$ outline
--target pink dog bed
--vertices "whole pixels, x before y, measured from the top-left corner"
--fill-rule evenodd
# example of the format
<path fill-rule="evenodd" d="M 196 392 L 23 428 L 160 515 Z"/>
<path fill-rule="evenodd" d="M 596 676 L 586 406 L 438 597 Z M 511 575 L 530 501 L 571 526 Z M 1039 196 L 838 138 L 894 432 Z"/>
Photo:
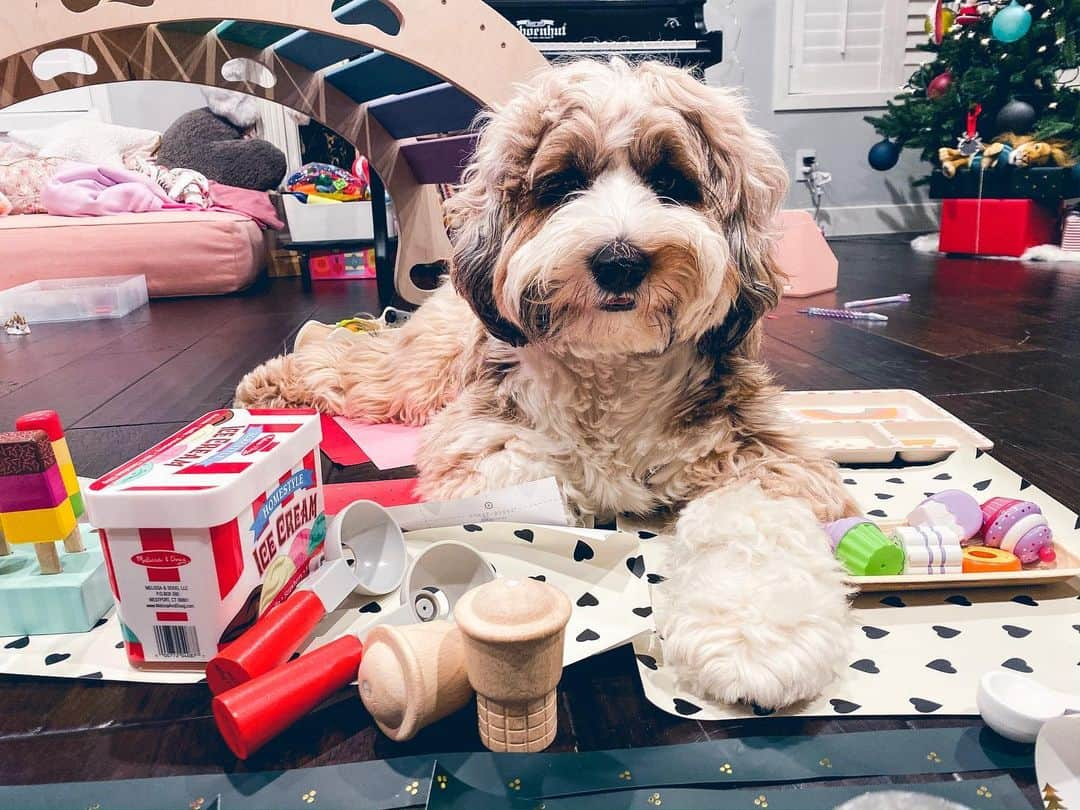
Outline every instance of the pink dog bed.
<path fill-rule="evenodd" d="M 266 252 L 262 229 L 249 218 L 236 214 L 217 212 L 166 211 L 101 217 L 59 217 L 42 214 L 7 216 L 0 219 L 0 290 L 43 279 L 145 274 L 151 297 L 224 294 L 250 286 L 265 264 Z"/>

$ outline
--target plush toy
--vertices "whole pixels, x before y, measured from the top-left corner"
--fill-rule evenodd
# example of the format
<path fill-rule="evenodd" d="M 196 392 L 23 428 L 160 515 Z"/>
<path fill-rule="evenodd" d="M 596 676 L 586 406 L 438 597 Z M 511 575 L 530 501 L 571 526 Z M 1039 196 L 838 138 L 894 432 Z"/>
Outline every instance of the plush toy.
<path fill-rule="evenodd" d="M 993 142 L 971 155 L 966 155 L 958 149 L 942 147 L 937 154 L 945 177 L 953 178 L 959 169 L 970 166 L 972 170 L 985 170 L 1007 165 L 1020 167 L 1057 166 L 1067 167 L 1074 165 L 1075 161 L 1069 154 L 1069 142 L 1058 139 L 1038 141 L 1031 135 L 1017 135 L 1008 131 L 994 138 Z"/>
<path fill-rule="evenodd" d="M 160 165 L 173 169 L 189 169 L 204 175 L 209 179 L 225 185 L 261 191 L 276 189 L 288 169 L 285 155 L 273 145 L 252 135 L 259 116 L 255 98 L 231 91 L 208 88 L 203 91 L 209 106 L 186 113 L 172 124 L 163 136 L 157 160 Z"/>

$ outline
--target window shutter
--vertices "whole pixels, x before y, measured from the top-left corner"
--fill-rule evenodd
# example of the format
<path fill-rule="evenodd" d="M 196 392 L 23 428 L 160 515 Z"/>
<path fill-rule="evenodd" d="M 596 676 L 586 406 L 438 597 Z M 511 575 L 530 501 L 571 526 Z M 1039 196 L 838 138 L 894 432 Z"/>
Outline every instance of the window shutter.
<path fill-rule="evenodd" d="M 901 35 L 908 27 L 908 3 L 897 0 L 793 0 L 788 85 L 790 95 L 859 93 L 896 90 L 902 80 L 905 55 Z"/>

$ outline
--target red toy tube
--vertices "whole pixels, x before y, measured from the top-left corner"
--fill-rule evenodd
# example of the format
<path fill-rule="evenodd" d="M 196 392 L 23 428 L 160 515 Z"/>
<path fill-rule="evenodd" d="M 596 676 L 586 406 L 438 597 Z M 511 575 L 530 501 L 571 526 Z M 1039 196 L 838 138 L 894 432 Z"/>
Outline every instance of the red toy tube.
<path fill-rule="evenodd" d="M 207 663 L 206 676 L 209 687 L 216 696 L 271 671 L 285 662 L 300 646 L 326 614 L 323 603 L 313 591 L 301 590 L 294 593 L 284 602 L 271 610 L 238 638 Z"/>
<path fill-rule="evenodd" d="M 239 759 L 245 759 L 336 692 L 355 680 L 363 652 L 363 645 L 354 635 L 346 635 L 269 672 L 215 697 L 211 704 L 217 727 L 231 750 Z"/>

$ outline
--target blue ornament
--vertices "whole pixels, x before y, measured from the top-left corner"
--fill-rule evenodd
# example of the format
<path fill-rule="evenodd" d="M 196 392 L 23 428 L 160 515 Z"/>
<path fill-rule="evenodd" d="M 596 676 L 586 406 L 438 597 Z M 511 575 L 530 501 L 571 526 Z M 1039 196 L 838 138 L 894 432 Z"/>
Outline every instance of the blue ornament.
<path fill-rule="evenodd" d="M 873 169 L 880 171 L 886 171 L 894 167 L 897 163 L 899 159 L 901 151 L 900 145 L 885 139 L 871 146 L 868 155 L 868 162 Z"/>
<path fill-rule="evenodd" d="M 1032 19 L 1030 12 L 1014 0 L 1009 5 L 995 14 L 992 20 L 991 30 L 995 39 L 1005 43 L 1012 43 L 1022 38 L 1030 30 Z"/>

